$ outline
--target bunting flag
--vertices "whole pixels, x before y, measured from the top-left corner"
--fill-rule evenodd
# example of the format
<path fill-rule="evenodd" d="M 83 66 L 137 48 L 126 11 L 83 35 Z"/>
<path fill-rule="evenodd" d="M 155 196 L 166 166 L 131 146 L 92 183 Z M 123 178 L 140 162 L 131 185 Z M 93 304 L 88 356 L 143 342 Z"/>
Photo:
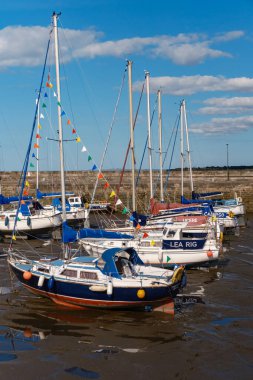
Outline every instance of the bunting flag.
<path fill-rule="evenodd" d="M 17 221 L 21 221 L 22 220 L 18 217 L 17 216 Z"/>
<path fill-rule="evenodd" d="M 77 144 L 78 143 L 81 141 L 80 137 L 77 137 L 76 140 Z"/>
<path fill-rule="evenodd" d="M 138 223 L 136 227 L 136 228 L 138 231 L 141 227 L 142 226 Z"/>
<path fill-rule="evenodd" d="M 38 124 L 38 129 L 41 129 L 42 128 L 40 124 Z"/>
<path fill-rule="evenodd" d="M 69 125 L 71 125 L 71 122 L 68 118 L 67 123 Z"/>
<path fill-rule="evenodd" d="M 33 168 L 35 167 L 33 163 L 30 163 L 30 167 Z"/>
<path fill-rule="evenodd" d="M 96 165 L 94 164 L 92 168 L 92 171 L 94 171 L 98 169 Z"/>
<path fill-rule="evenodd" d="M 45 91 L 44 96 L 44 97 L 48 97 L 47 93 Z"/>
<path fill-rule="evenodd" d="M 23 200 L 22 199 L 20 203 L 22 204 L 25 204 L 25 201 Z"/>
<path fill-rule="evenodd" d="M 155 241 L 153 240 L 151 240 L 150 244 L 152 247 L 155 246 Z"/>
<path fill-rule="evenodd" d="M 128 213 L 128 210 L 125 206 L 123 210 L 122 211 L 123 216 L 124 215 Z"/>
<path fill-rule="evenodd" d="M 16 236 L 14 234 L 12 237 L 12 240 L 16 240 Z"/>
<path fill-rule="evenodd" d="M 132 214 L 129 219 L 130 221 L 134 221 L 135 219 Z"/>
<path fill-rule="evenodd" d="M 37 132 L 36 137 L 36 139 L 41 139 L 41 137 Z"/>
<path fill-rule="evenodd" d="M 46 82 L 46 87 L 50 88 L 48 87 L 50 87 L 50 83 L 48 82 Z"/>
<path fill-rule="evenodd" d="M 81 152 L 86 152 L 87 150 L 85 146 L 83 146 Z"/>
<path fill-rule="evenodd" d="M 61 113 L 61 117 L 62 116 L 66 115 L 65 111 L 62 111 Z"/>
<path fill-rule="evenodd" d="M 76 134 L 76 131 L 73 127 L 72 132 L 72 134 Z"/>
<path fill-rule="evenodd" d="M 56 97 L 57 97 L 57 94 L 54 92 L 53 96 Z"/>
<path fill-rule="evenodd" d="M 23 192 L 24 197 L 25 196 L 28 196 L 29 194 L 26 188 Z"/>
<path fill-rule="evenodd" d="M 109 183 L 107 181 L 104 186 L 104 189 L 107 189 L 109 187 Z"/>
<path fill-rule="evenodd" d="M 171 259 L 168 255 L 167 257 L 167 261 L 168 263 Z"/>
<path fill-rule="evenodd" d="M 103 174 L 100 172 L 98 175 L 98 179 L 102 179 L 103 178 Z"/>
<path fill-rule="evenodd" d="M 61 107 L 61 103 L 58 101 L 57 100 L 57 105 Z"/>
<path fill-rule="evenodd" d="M 25 184 L 26 187 L 30 187 L 30 185 L 28 181 L 26 181 Z"/>
<path fill-rule="evenodd" d="M 122 204 L 122 201 L 119 199 L 118 199 L 115 205 L 117 206 Z"/>
<path fill-rule="evenodd" d="M 147 238 L 149 236 L 148 233 L 144 232 L 142 237 L 145 238 Z"/>
<path fill-rule="evenodd" d="M 36 149 L 40 148 L 39 147 L 39 146 L 36 142 L 34 145 L 35 150 Z"/>
<path fill-rule="evenodd" d="M 32 157 L 35 158 L 36 158 L 35 154 L 33 152 Z"/>
<path fill-rule="evenodd" d="M 92 160 L 92 158 L 89 154 L 88 158 L 88 162 Z"/>
<path fill-rule="evenodd" d="M 42 108 L 46 108 L 47 107 L 45 103 L 43 103 L 42 106 Z"/>
<path fill-rule="evenodd" d="M 44 116 L 41 112 L 40 117 L 42 119 L 44 119 Z"/>
<path fill-rule="evenodd" d="M 110 195 L 110 198 L 115 196 L 116 194 L 113 190 Z"/>

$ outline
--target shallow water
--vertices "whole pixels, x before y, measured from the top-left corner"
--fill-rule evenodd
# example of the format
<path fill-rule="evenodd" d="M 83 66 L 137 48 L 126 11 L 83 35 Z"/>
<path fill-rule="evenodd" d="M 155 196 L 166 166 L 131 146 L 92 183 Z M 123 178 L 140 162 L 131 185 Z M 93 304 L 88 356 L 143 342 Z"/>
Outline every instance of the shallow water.
<path fill-rule="evenodd" d="M 188 270 L 188 284 L 183 297 L 179 298 L 176 305 L 175 317 L 158 312 L 76 311 L 68 310 L 29 293 L 18 285 L 17 281 L 11 277 L 5 258 L 0 259 L 0 379 L 117 379 L 189 379 L 238 379 L 247 380 L 253 378 L 253 228 L 253 216 L 250 216 L 247 227 L 241 229 L 239 237 L 230 236 L 226 244 L 227 250 L 219 267 L 208 270 Z M 29 242 L 19 242 L 15 243 L 26 247 Z M 33 243 L 34 247 L 43 247 L 41 243 Z"/>

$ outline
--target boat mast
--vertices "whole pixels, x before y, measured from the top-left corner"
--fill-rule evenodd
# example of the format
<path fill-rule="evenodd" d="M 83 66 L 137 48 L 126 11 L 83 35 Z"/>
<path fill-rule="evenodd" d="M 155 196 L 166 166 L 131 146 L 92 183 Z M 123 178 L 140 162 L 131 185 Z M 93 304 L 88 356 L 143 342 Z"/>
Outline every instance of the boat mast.
<path fill-rule="evenodd" d="M 159 89 L 157 94 L 158 96 L 158 118 L 159 136 L 159 154 L 160 172 L 160 201 L 163 202 L 164 202 L 163 183 L 163 167 L 162 148 L 162 115 L 161 96 L 161 90 Z"/>
<path fill-rule="evenodd" d="M 132 172 L 132 212 L 136 211 L 136 199 L 135 178 L 135 164 L 134 147 L 133 118 L 132 96 L 132 61 L 127 61 L 128 72 L 129 92 L 129 110 L 130 130 L 130 148 L 131 152 Z"/>
<path fill-rule="evenodd" d="M 39 149 L 36 149 L 36 195 L 39 188 Z M 37 97 L 36 101 L 38 102 L 37 117 L 37 136 L 38 136 L 39 131 L 40 109 L 39 99 Z M 36 140 L 37 145 L 39 145 L 39 138 L 37 137 Z"/>
<path fill-rule="evenodd" d="M 191 192 L 193 193 L 194 189 L 193 184 L 192 167 L 190 151 L 189 139 L 188 128 L 186 112 L 185 100 L 183 100 L 183 106 L 184 122 L 186 134 L 187 146 L 187 152 L 189 165 L 190 177 Z"/>
<path fill-rule="evenodd" d="M 146 84 L 147 102 L 147 117 L 148 137 L 148 149 L 149 163 L 150 183 L 150 198 L 153 198 L 153 187 L 152 168 L 152 155 L 151 136 L 151 128 L 150 109 L 150 80 L 149 82 L 150 76 L 150 74 L 147 70 L 145 73 Z"/>
<path fill-rule="evenodd" d="M 63 141 L 62 123 L 61 114 L 61 106 L 60 83 L 60 78 L 59 59 L 58 40 L 58 36 L 57 19 L 60 14 L 56 14 L 54 11 L 52 18 L 53 17 L 54 34 L 55 46 L 55 55 L 56 77 L 57 96 L 58 108 L 57 106 L 58 114 L 58 120 L 59 140 L 60 162 L 61 189 L 62 199 L 62 214 L 63 222 L 66 221 L 66 210 L 65 187 L 65 183 L 64 164 Z"/>
<path fill-rule="evenodd" d="M 180 120 L 181 132 L 180 137 L 181 155 L 181 201 L 182 203 L 182 198 L 184 194 L 184 139 L 183 122 L 183 100 L 180 105 Z"/>

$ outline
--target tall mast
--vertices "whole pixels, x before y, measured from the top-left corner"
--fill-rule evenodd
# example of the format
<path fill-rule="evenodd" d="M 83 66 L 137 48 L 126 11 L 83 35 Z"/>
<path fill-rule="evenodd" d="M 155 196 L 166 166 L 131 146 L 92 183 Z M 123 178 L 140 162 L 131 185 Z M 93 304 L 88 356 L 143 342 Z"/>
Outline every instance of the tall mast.
<path fill-rule="evenodd" d="M 39 188 L 39 149 L 36 149 L 36 195 Z M 37 134 L 39 133 L 40 113 L 40 107 L 39 100 L 37 97 L 36 101 L 38 102 L 37 115 Z M 36 141 L 37 145 L 39 145 L 39 139 L 37 136 Z"/>
<path fill-rule="evenodd" d="M 159 143 L 159 155 L 160 173 L 160 201 L 163 202 L 164 202 L 163 183 L 163 167 L 162 148 L 162 115 L 161 96 L 161 90 L 158 90 L 158 117 Z"/>
<path fill-rule="evenodd" d="M 185 100 L 183 100 L 183 106 L 184 122 L 186 134 L 187 146 L 187 152 L 189 165 L 190 177 L 191 192 L 195 191 L 194 190 L 193 184 L 192 167 L 190 151 L 189 139 L 188 128 L 186 112 Z"/>
<path fill-rule="evenodd" d="M 181 201 L 184 194 L 184 139 L 183 120 L 183 100 L 180 105 L 180 121 L 181 131 L 180 138 L 181 156 Z"/>
<path fill-rule="evenodd" d="M 152 168 L 152 155 L 151 136 L 151 128 L 150 109 L 150 84 L 149 86 L 150 73 L 146 71 L 145 74 L 146 83 L 147 101 L 147 116 L 148 136 L 148 149 L 149 163 L 150 183 L 150 198 L 153 198 L 153 187 Z"/>
<path fill-rule="evenodd" d="M 134 147 L 133 118 L 132 95 L 132 61 L 128 61 L 127 63 L 128 71 L 129 93 L 129 110 L 130 130 L 130 147 L 131 153 L 132 173 L 132 212 L 136 211 L 136 199 L 135 178 L 135 162 L 134 151 Z"/>
<path fill-rule="evenodd" d="M 60 76 L 59 61 L 58 38 L 58 34 L 57 21 L 58 15 L 54 12 L 52 17 L 53 17 L 54 34 L 55 46 L 55 55 L 56 77 L 57 94 L 58 108 L 57 106 L 58 114 L 58 120 L 59 140 L 60 162 L 61 189 L 62 197 L 62 215 L 63 221 L 66 221 L 66 208 L 65 189 L 65 185 L 64 164 L 63 141 L 62 123 L 61 114 L 61 106 L 60 83 Z"/>

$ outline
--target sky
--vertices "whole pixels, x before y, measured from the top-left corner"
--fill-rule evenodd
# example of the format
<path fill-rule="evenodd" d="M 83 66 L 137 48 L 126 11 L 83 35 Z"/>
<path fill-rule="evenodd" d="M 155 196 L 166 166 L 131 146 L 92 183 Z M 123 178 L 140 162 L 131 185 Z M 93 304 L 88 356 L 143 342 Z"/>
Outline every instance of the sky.
<path fill-rule="evenodd" d="M 142 97 L 141 92 L 146 72 L 150 72 L 150 97 L 152 160 L 154 169 L 159 167 L 158 138 L 157 91 L 161 90 L 164 169 L 180 166 L 179 156 L 180 150 L 179 131 L 176 140 L 171 136 L 178 124 L 178 117 L 181 100 L 185 100 L 189 133 L 192 167 L 239 165 L 253 165 L 253 123 L 253 0 L 173 1 L 111 0 L 7 1 L 0 0 L 0 76 L 1 90 L 0 113 L 0 171 L 21 170 L 31 134 L 35 113 L 36 98 L 41 79 L 53 11 L 61 13 L 58 19 L 60 56 L 61 100 L 63 126 L 66 168 L 72 170 L 89 170 L 95 166 L 105 169 L 122 169 L 130 136 L 128 78 L 126 70 L 127 60 L 132 61 L 133 113 L 136 123 L 134 135 L 136 168 L 140 167 L 148 131 L 146 86 Z M 57 100 L 53 47 L 53 42 L 50 46 L 41 96 L 40 110 L 44 118 L 40 117 L 39 161 L 41 170 L 58 170 L 58 143 L 47 138 L 57 140 L 57 122 L 55 114 Z M 149 161 L 145 152 L 142 168 L 148 169 Z M 53 84 L 52 89 L 45 86 L 48 80 Z M 32 146 L 31 154 L 39 151 Z M 130 168 L 130 159 L 126 167 Z"/>

